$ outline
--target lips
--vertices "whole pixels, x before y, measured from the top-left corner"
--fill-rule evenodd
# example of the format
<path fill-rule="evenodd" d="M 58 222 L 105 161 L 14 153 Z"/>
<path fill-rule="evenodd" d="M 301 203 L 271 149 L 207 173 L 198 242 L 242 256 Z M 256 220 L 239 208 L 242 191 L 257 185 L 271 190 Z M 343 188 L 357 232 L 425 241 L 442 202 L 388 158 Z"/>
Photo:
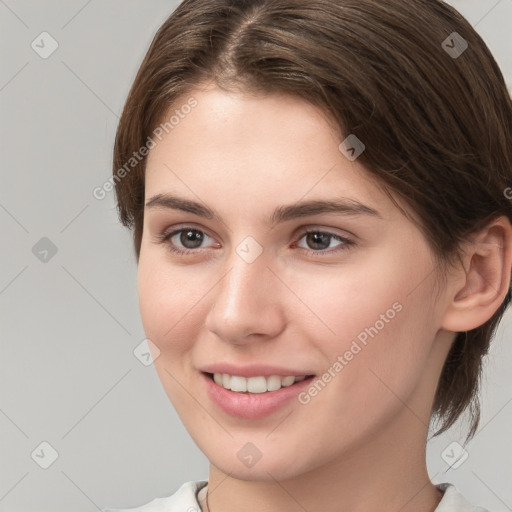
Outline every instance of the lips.
<path fill-rule="evenodd" d="M 302 407 L 297 400 L 293 400 L 305 389 L 309 386 L 314 376 L 308 377 L 289 386 L 281 388 L 275 391 L 268 391 L 260 393 L 241 392 L 237 392 L 226 389 L 213 381 L 211 375 L 203 372 L 201 375 L 206 386 L 206 392 L 211 401 L 225 413 L 231 416 L 248 420 L 261 418 L 287 406 Z"/>
<path fill-rule="evenodd" d="M 227 374 L 233 376 L 239 376 L 247 378 L 260 376 L 267 377 L 278 375 L 282 377 L 291 376 L 314 375 L 316 373 L 310 368 L 303 367 L 301 368 L 288 368 L 281 366 L 259 363 L 255 363 L 243 366 L 224 362 L 208 365 L 199 369 L 203 372 L 213 374 L 217 373 L 222 374 Z"/>

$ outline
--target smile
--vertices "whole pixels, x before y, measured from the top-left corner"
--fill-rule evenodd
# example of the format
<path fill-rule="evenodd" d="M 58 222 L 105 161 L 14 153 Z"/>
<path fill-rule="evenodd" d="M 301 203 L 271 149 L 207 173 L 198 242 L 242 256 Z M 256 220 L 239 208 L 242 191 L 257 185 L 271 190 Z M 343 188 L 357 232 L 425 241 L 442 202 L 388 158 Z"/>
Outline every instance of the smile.
<path fill-rule="evenodd" d="M 206 391 L 209 398 L 218 408 L 228 415 L 244 419 L 258 419 L 270 414 L 282 408 L 287 404 L 298 404 L 297 400 L 293 400 L 302 391 L 308 387 L 315 376 L 289 376 L 283 377 L 276 375 L 266 377 L 260 376 L 248 378 L 226 374 L 216 374 L 201 372 L 206 386 Z M 236 389 L 243 389 L 245 385 L 247 391 L 236 391 Z M 235 390 L 224 387 L 233 386 Z"/>
<path fill-rule="evenodd" d="M 296 376 L 284 376 L 274 375 L 267 377 L 263 376 L 247 377 L 217 373 L 213 373 L 213 380 L 220 386 L 228 390 L 241 393 L 262 393 L 276 391 L 284 387 L 290 386 L 305 379 L 306 375 Z"/>

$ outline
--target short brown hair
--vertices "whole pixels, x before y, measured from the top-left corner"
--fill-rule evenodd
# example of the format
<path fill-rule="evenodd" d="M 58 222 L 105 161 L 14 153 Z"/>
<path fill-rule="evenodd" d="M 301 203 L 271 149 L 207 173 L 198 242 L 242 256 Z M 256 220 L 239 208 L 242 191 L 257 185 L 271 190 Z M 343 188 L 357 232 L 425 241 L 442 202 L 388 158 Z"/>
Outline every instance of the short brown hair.
<path fill-rule="evenodd" d="M 223 89 L 267 94 L 277 92 L 298 95 L 327 112 L 345 136 L 355 134 L 367 147 L 358 160 L 391 193 L 401 198 L 418 216 L 418 225 L 442 266 L 459 254 L 460 243 L 471 233 L 502 214 L 512 220 L 512 206 L 504 191 L 512 182 L 512 104 L 501 72 L 486 44 L 458 11 L 438 0 L 184 0 L 159 29 L 141 65 L 127 99 L 117 131 L 113 163 L 118 212 L 122 223 L 133 230 L 135 252 L 138 263 L 143 229 L 145 157 L 138 159 L 127 173 L 125 164 L 147 143 L 152 132 L 177 99 L 200 84 L 211 80 Z M 438 382 L 432 413 L 444 422 L 435 436 L 447 430 L 467 408 L 472 419 L 468 439 L 476 433 L 480 417 L 478 393 L 483 360 L 498 323 L 510 301 L 510 294 L 491 318 L 478 328 L 457 334 Z"/>

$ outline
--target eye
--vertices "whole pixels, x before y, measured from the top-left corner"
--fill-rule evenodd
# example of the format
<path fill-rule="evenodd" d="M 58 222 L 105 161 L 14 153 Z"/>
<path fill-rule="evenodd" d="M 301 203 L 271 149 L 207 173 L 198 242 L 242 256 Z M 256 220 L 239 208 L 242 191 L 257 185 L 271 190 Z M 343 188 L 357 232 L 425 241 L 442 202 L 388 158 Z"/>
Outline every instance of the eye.
<path fill-rule="evenodd" d="M 170 251 L 180 254 L 187 254 L 197 252 L 196 249 L 202 248 L 201 245 L 205 240 L 210 238 L 205 232 L 193 227 L 186 227 L 177 229 L 169 233 L 163 233 L 157 236 L 159 243 L 165 244 Z"/>
<path fill-rule="evenodd" d="M 306 230 L 300 237 L 298 241 L 293 245 L 298 247 L 309 255 L 330 255 L 346 249 L 356 244 L 352 240 L 337 234 L 325 231 L 317 230 Z M 203 243 L 213 239 L 202 230 L 189 226 L 185 226 L 167 233 L 165 232 L 157 235 L 158 243 L 164 244 L 172 252 L 178 254 L 189 254 L 198 253 L 200 249 L 207 248 Z M 304 239 L 307 246 L 305 247 L 301 246 L 300 241 Z M 333 247 L 332 242 L 339 241 L 339 243 Z M 220 247 L 220 244 L 216 243 L 215 247 Z"/>
<path fill-rule="evenodd" d="M 314 249 L 310 249 L 302 247 L 308 254 L 317 255 L 327 255 L 335 253 L 339 251 L 348 249 L 350 246 L 355 245 L 353 241 L 340 235 L 329 232 L 317 230 L 308 230 L 300 236 L 299 243 L 303 238 L 307 245 Z M 332 250 L 327 251 L 324 249 L 332 248 L 331 242 L 334 240 L 341 242 Z"/>

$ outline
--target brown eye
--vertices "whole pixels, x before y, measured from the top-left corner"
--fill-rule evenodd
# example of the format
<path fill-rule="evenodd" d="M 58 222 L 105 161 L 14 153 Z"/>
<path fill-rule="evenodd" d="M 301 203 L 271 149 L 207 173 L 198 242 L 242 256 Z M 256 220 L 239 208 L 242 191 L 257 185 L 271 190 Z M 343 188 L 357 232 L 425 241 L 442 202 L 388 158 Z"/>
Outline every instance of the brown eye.
<path fill-rule="evenodd" d="M 182 230 L 177 233 L 181 233 L 178 238 L 180 243 L 187 249 L 194 249 L 199 247 L 204 239 L 204 234 L 200 231 L 193 229 L 189 229 L 187 230 Z"/>
<path fill-rule="evenodd" d="M 163 233 L 158 236 L 159 243 L 165 244 L 170 251 L 180 254 L 186 254 L 200 251 L 197 250 L 205 247 L 202 245 L 204 241 L 211 238 L 207 234 L 200 230 L 192 227 L 185 227 L 180 229 L 177 229 L 169 233 Z"/>
<path fill-rule="evenodd" d="M 331 254 L 340 250 L 343 250 L 354 244 L 352 240 L 333 233 L 316 230 L 311 230 L 305 232 L 300 238 L 299 240 L 305 239 L 306 247 L 300 247 L 312 254 Z M 332 248 L 331 244 L 333 240 L 338 240 L 339 244 L 335 246 L 333 250 L 326 251 L 326 249 Z"/>

